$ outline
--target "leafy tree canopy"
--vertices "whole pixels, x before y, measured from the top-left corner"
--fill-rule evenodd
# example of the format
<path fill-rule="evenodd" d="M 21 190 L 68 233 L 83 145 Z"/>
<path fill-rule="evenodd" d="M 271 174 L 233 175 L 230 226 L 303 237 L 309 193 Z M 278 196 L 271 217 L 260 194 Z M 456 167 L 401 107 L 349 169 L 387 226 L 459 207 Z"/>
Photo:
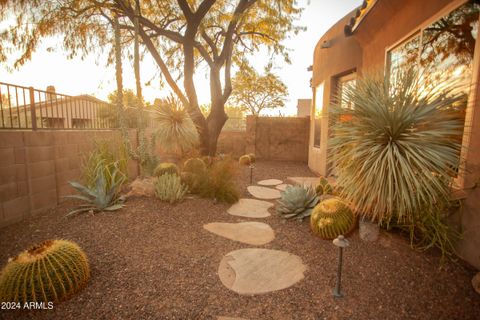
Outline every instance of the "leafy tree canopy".
<path fill-rule="evenodd" d="M 253 115 L 259 115 L 262 110 L 284 107 L 288 93 L 287 87 L 277 76 L 267 69 L 265 74 L 261 75 L 251 67 L 246 67 L 238 72 L 233 79 L 233 91 L 230 99 L 236 104 L 247 110 Z"/>

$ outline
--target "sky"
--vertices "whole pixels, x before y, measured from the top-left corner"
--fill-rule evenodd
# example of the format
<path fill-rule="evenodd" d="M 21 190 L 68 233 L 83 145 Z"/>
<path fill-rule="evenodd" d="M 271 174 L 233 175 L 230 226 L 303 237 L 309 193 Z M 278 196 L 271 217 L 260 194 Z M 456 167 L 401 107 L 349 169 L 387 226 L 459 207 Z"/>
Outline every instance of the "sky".
<path fill-rule="evenodd" d="M 79 58 L 67 59 L 67 54 L 59 46 L 58 39 L 46 39 L 33 55 L 32 60 L 28 62 L 17 70 L 10 72 L 4 66 L 0 65 L 0 81 L 17 85 L 28 86 L 44 90 L 50 85 L 55 86 L 57 92 L 69 95 L 90 94 L 106 101 L 108 94 L 116 89 L 114 66 L 105 67 L 105 61 L 92 54 L 83 60 Z M 298 23 L 308 29 L 284 41 L 285 46 L 292 49 L 290 56 L 293 64 L 286 64 L 278 59 L 274 65 L 274 71 L 287 86 L 289 95 L 285 108 L 271 112 L 271 114 L 295 115 L 297 99 L 311 98 L 312 94 L 309 84 L 312 73 L 306 70 L 313 62 L 314 47 L 322 35 L 337 21 L 362 3 L 362 0 L 298 0 L 299 5 L 305 8 Z M 201 104 L 210 102 L 208 82 L 208 78 L 202 69 L 198 69 L 195 78 L 199 101 Z M 148 86 L 143 85 L 143 93 L 146 101 L 152 101 L 157 97 L 165 96 L 168 92 L 168 87 L 161 88 L 158 80 L 152 80 Z M 148 55 L 141 65 L 141 79 L 144 84 L 155 77 L 156 68 Z M 132 65 L 124 63 L 124 87 L 134 89 L 135 85 Z M 268 56 L 261 52 L 250 60 L 254 67 L 261 72 L 268 61 Z M 46 48 L 55 48 L 53 51 Z"/>

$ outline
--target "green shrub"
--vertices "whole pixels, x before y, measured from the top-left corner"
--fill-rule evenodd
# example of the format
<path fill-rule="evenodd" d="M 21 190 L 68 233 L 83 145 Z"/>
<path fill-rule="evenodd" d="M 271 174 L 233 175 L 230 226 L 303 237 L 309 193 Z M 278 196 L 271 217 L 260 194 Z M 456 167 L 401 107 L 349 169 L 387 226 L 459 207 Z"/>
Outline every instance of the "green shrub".
<path fill-rule="evenodd" d="M 244 155 L 239 158 L 239 163 L 240 165 L 244 165 L 247 166 L 252 164 L 251 159 L 249 155 Z"/>
<path fill-rule="evenodd" d="M 310 225 L 313 232 L 314 233 L 324 239 L 328 240 L 334 239 L 340 235 L 345 235 L 352 231 L 355 226 L 356 219 L 351 209 L 342 201 L 336 198 L 332 198 L 320 202 L 313 210 L 310 219 Z"/>
<path fill-rule="evenodd" d="M 184 172 L 188 172 L 196 174 L 201 174 L 205 172 L 207 168 L 205 162 L 200 158 L 193 158 L 186 160 L 184 163 L 183 170 Z"/>
<path fill-rule="evenodd" d="M 200 187 L 202 183 L 203 176 L 205 176 L 205 172 L 199 175 L 191 172 L 182 172 L 181 175 L 181 181 L 187 186 L 190 193 L 194 194 L 198 194 L 200 191 Z"/>
<path fill-rule="evenodd" d="M 178 175 L 170 173 L 165 173 L 159 177 L 155 183 L 155 188 L 156 195 L 160 200 L 168 202 L 172 204 L 179 201 L 183 200 L 184 197 L 188 190 L 187 186 L 182 183 L 181 179 Z"/>
<path fill-rule="evenodd" d="M 112 173 L 111 173 L 109 187 L 108 185 L 104 173 L 103 175 L 104 170 L 98 170 L 94 187 L 85 186 L 77 182 L 68 181 L 70 185 L 79 192 L 79 194 L 66 196 L 65 198 L 70 198 L 80 200 L 84 203 L 67 214 L 69 216 L 79 213 L 93 211 L 91 212 L 112 211 L 118 210 L 123 207 L 124 198 L 119 196 L 121 186 L 122 186 L 126 179 L 115 165 Z M 116 177 L 120 175 L 120 179 Z"/>
<path fill-rule="evenodd" d="M 30 302 L 58 302 L 67 299 L 84 287 L 88 281 L 90 276 L 89 264 L 86 256 L 79 246 L 72 242 L 64 240 L 48 240 L 21 253 L 9 261 L 0 274 L 0 301 L 25 303 Z"/>
<path fill-rule="evenodd" d="M 229 158 L 224 158 L 213 163 L 213 164 L 205 173 L 198 176 L 199 182 L 198 193 L 203 197 L 215 199 L 220 202 L 231 203 L 237 202 L 239 198 L 239 192 L 236 186 L 236 180 L 237 170 L 235 162 Z"/>
<path fill-rule="evenodd" d="M 155 177 L 159 177 L 165 174 L 166 173 L 178 175 L 179 173 L 179 171 L 177 165 L 173 163 L 165 162 L 167 163 L 161 163 L 156 167 L 154 171 L 154 175 Z"/>
<path fill-rule="evenodd" d="M 315 192 L 311 186 L 308 187 L 297 185 L 293 186 L 288 186 L 281 194 L 281 199 L 277 200 L 276 211 L 286 219 L 292 219 L 303 220 L 303 218 L 310 216 L 312 210 L 317 204 L 319 200 Z"/>

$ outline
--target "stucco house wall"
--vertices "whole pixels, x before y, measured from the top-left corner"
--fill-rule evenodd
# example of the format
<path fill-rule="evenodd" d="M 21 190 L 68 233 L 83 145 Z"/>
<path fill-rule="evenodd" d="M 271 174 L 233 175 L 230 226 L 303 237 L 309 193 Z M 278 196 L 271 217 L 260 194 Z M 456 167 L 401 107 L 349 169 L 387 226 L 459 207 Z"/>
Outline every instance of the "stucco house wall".
<path fill-rule="evenodd" d="M 466 2 L 465 0 L 370 0 L 369 5 L 374 4 L 350 36 L 345 35 L 345 27 L 355 15 L 355 11 L 348 14 L 323 35 L 318 42 L 314 52 L 312 82 L 313 105 L 311 113 L 309 149 L 309 165 L 311 169 L 323 175 L 329 175 L 327 163 L 328 123 L 328 105 L 331 101 L 335 86 L 335 80 L 338 76 L 353 70 L 359 75 L 375 72 L 384 72 L 387 61 L 387 52 L 420 29 L 428 25 Z M 460 173 L 456 181 L 460 188 L 464 189 L 464 205 L 462 214 L 458 218 L 464 231 L 463 238 L 458 245 L 458 254 L 471 264 L 480 269 L 480 209 L 480 189 L 475 187 L 480 178 L 480 127 L 479 102 L 480 88 L 478 81 L 480 74 L 480 41 L 476 41 L 473 65 L 472 88 L 466 113 L 462 157 L 465 161 L 465 170 Z M 322 112 L 321 147 L 316 149 L 313 145 L 315 93 L 315 88 L 323 85 L 323 107 Z M 325 41 L 330 42 L 328 48 L 321 48 Z"/>

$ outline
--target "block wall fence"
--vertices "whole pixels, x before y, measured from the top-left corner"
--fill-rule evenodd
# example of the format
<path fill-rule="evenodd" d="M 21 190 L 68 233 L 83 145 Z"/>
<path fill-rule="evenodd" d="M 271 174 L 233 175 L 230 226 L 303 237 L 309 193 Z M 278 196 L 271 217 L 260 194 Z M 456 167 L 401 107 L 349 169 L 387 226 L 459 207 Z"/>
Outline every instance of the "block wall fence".
<path fill-rule="evenodd" d="M 65 195 L 73 194 L 74 190 L 68 185 L 68 181 L 81 179 L 82 160 L 93 148 L 95 140 L 121 139 L 119 131 L 113 130 L 82 130 L 74 131 L 50 130 L 38 131 L 0 131 L 0 228 L 17 222 L 49 209 L 53 208 L 63 201 Z M 246 153 L 255 153 L 259 159 L 270 160 L 285 160 L 306 162 L 308 157 L 308 118 L 267 118 L 247 117 L 247 131 L 223 131 L 218 142 L 218 152 L 238 157 Z M 140 172 L 136 161 L 129 161 L 129 178 L 136 178 Z M 131 130 L 129 134 L 133 147 L 137 145 L 138 139 L 136 130 Z M 161 145 L 156 150 L 162 158 Z"/>

